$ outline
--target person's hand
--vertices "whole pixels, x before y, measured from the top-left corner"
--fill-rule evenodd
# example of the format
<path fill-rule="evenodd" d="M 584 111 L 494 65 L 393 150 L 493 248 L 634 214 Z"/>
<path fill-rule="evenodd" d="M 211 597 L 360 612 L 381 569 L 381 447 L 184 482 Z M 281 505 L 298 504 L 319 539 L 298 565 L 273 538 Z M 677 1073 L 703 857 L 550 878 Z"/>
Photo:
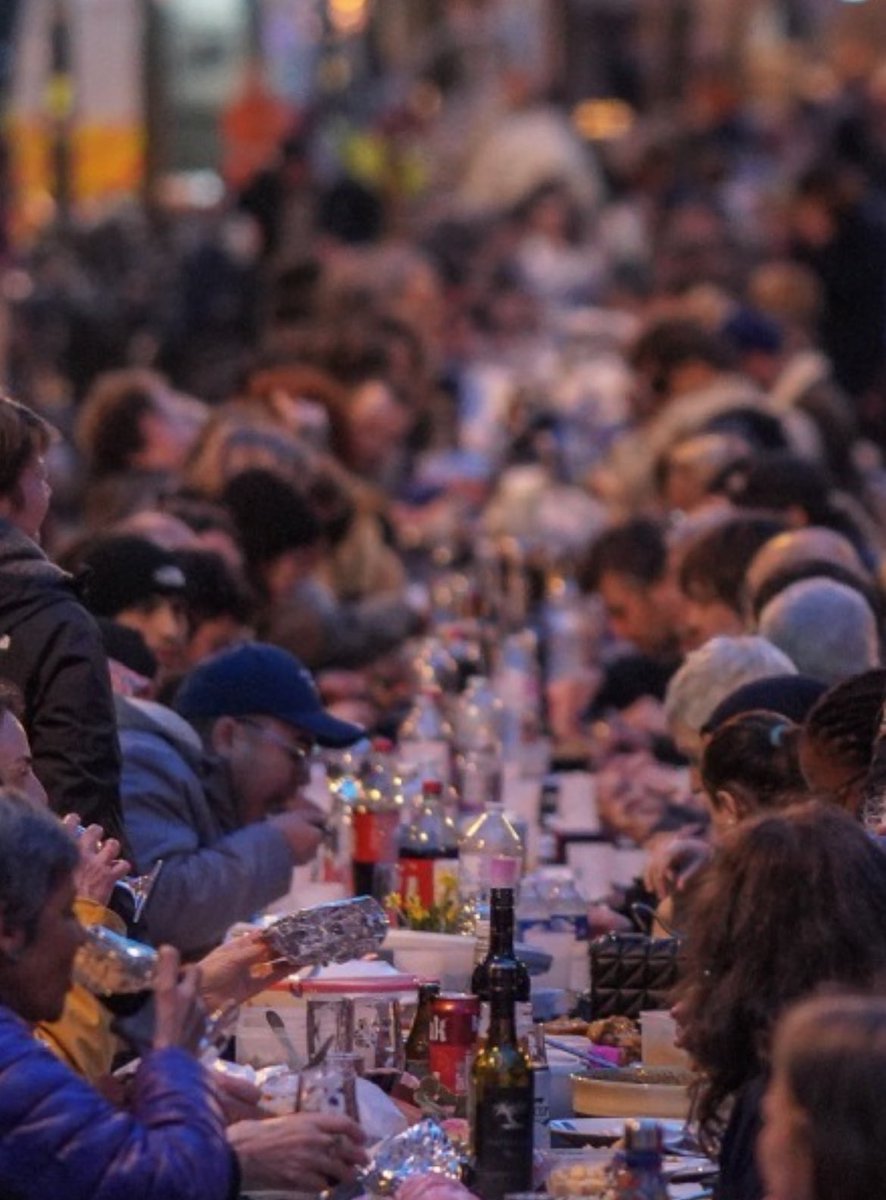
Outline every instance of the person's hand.
<path fill-rule="evenodd" d="M 79 814 L 68 814 L 62 822 L 76 840 L 79 854 L 79 862 L 74 872 L 74 883 L 77 896 L 94 901 L 106 907 L 115 885 L 130 872 L 130 864 L 125 860 L 119 858 L 120 844 L 114 837 L 103 841 L 103 828 L 98 825 L 89 825 L 78 838 L 77 833 L 80 823 Z"/>
<path fill-rule="evenodd" d="M 303 799 L 289 811 L 267 818 L 270 824 L 279 830 L 287 840 L 295 862 L 300 865 L 309 862 L 315 855 L 323 838 L 325 830 L 326 816 L 320 809 L 309 801 Z"/>
<path fill-rule="evenodd" d="M 199 968 L 192 966 L 185 967 L 179 976 L 180 958 L 177 950 L 170 946 L 161 946 L 158 951 L 156 978 L 154 986 L 155 1008 L 155 1023 L 153 1045 L 154 1050 L 177 1047 L 196 1053 L 206 1027 L 206 1010 L 199 996 Z"/>
<path fill-rule="evenodd" d="M 289 962 L 271 963 L 275 955 L 260 930 L 235 937 L 207 954 L 200 962 L 200 994 L 208 1010 L 212 1012 L 228 1004 L 242 1004 L 267 987 L 285 978 L 293 969 Z"/>
<path fill-rule="evenodd" d="M 609 932 L 629 932 L 634 928 L 629 918 L 615 911 L 606 904 L 599 901 L 588 906 L 588 926 L 591 937 L 597 937 Z"/>
<path fill-rule="evenodd" d="M 260 1120 L 266 1115 L 260 1106 L 261 1090 L 257 1085 L 239 1076 L 222 1071 L 214 1070 L 211 1075 L 224 1116 L 227 1124 L 249 1120 Z"/>
<path fill-rule="evenodd" d="M 688 883 L 709 860 L 713 852 L 710 843 L 698 837 L 674 838 L 663 843 L 653 851 L 644 874 L 644 881 L 646 888 L 661 898 L 684 889 Z"/>
<path fill-rule="evenodd" d="M 330 1114 L 296 1113 L 257 1121 L 240 1122 L 228 1128 L 228 1139 L 238 1156 L 242 1172 L 244 1189 L 298 1188 L 300 1192 L 323 1192 L 331 1182 L 350 1182 L 355 1178 L 356 1168 L 367 1163 L 368 1158 L 364 1149 L 365 1137 L 359 1125 L 346 1117 Z"/>

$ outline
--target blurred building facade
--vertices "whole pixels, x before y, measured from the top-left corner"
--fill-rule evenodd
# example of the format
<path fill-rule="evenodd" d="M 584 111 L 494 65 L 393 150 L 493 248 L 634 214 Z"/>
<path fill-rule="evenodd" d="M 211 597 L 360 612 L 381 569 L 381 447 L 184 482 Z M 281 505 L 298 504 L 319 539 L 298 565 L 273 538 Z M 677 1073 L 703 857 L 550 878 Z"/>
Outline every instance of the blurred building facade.
<path fill-rule="evenodd" d="M 0 89 L 6 63 L 7 128 L 24 225 L 40 222 L 54 202 L 84 206 L 110 196 L 136 193 L 150 180 L 170 171 L 218 170 L 232 148 L 222 143 L 232 129 L 250 130 L 250 85 L 255 118 L 269 97 L 291 106 L 292 113 L 320 105 L 335 113 L 372 115 L 402 106 L 417 78 L 442 91 L 512 73 L 572 104 L 586 97 L 615 96 L 640 109 L 673 100 L 692 62 L 741 63 L 762 46 L 794 41 L 826 44 L 836 29 L 856 27 L 871 46 L 886 40 L 886 0 L 529 0 L 26 0 L 4 0 L 0 25 Z M 240 103 L 242 120 L 224 125 L 223 114 Z"/>

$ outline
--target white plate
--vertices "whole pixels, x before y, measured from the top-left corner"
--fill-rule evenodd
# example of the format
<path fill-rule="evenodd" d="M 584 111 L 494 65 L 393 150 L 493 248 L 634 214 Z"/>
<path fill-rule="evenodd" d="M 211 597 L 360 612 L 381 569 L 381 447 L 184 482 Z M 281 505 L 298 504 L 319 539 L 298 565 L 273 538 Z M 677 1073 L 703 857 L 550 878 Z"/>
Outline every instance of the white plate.
<path fill-rule="evenodd" d="M 551 1120 L 550 1125 L 551 1133 L 564 1137 L 577 1144 L 586 1142 L 602 1144 L 614 1142 L 623 1136 L 625 1118 L 593 1117 L 576 1117 L 569 1119 Z M 658 1122 L 662 1128 L 665 1145 L 677 1139 L 683 1133 L 684 1121 L 664 1119 Z"/>

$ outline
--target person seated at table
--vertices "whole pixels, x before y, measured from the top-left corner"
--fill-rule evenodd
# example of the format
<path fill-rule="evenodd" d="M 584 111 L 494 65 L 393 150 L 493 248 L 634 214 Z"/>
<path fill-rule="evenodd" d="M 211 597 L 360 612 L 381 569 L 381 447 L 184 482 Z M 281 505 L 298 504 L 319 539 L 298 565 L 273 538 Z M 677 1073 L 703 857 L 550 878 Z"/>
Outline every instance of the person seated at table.
<path fill-rule="evenodd" d="M 179 955 L 170 947 L 160 949 L 155 987 L 156 1020 L 152 1046 L 136 1072 L 129 1111 L 119 1110 L 33 1038 L 32 1025 L 59 1018 L 70 986 L 74 958 L 85 937 L 73 909 L 78 850 L 56 817 L 13 791 L 0 790 L 0 1194 L 26 1200 L 63 1196 L 68 1200 L 101 1200 L 122 1195 L 163 1196 L 165 1200 L 227 1200 L 237 1195 L 239 1174 L 209 1078 L 192 1053 L 202 1034 L 206 1019 L 197 995 L 198 971 L 187 967 L 179 978 Z"/>
<path fill-rule="evenodd" d="M 886 1194 L 886 1109 L 882 1103 L 886 1087 L 886 999 L 882 996 L 850 995 L 822 996 L 796 1005 L 779 1023 L 774 1042 L 772 1077 L 763 1104 L 763 1128 L 757 1144 L 757 1155 L 769 1200 L 865 1200 Z"/>
<path fill-rule="evenodd" d="M 831 579 L 811 578 L 792 583 L 770 601 L 762 611 L 759 621 L 759 632 L 788 655 L 801 673 L 822 681 L 829 686 L 880 665 L 880 636 L 875 614 L 869 604 L 857 590 Z"/>
<path fill-rule="evenodd" d="M 669 683 L 665 698 L 665 710 L 670 732 L 679 750 L 694 764 L 699 761 L 703 747 L 702 731 L 718 704 L 740 686 L 750 682 L 788 674 L 797 674 L 796 668 L 787 656 L 762 637 L 748 635 L 739 637 L 714 637 L 688 655 Z"/>
<path fill-rule="evenodd" d="M 830 688 L 811 709 L 804 722 L 799 747 L 801 768 L 810 788 L 827 795 L 836 803 L 856 816 L 860 815 L 867 778 L 873 760 L 875 743 L 886 692 L 886 669 L 875 669 L 856 675 Z"/>
<path fill-rule="evenodd" d="M 729 835 L 698 882 L 692 901 L 686 941 L 686 958 L 675 1011 L 685 1046 L 701 1074 L 696 1107 L 705 1148 L 720 1157 L 720 1200 L 762 1200 L 764 1190 L 753 1155 L 761 1119 L 761 1102 L 768 1083 L 772 1028 L 789 1005 L 827 984 L 869 989 L 886 968 L 886 855 L 853 818 L 831 804 L 811 802 L 780 812 L 766 813 L 743 823 Z"/>
<path fill-rule="evenodd" d="M 720 839 L 739 823 L 766 810 L 783 808 L 802 799 L 808 790 L 799 766 L 798 751 L 799 727 L 779 714 L 765 711 L 752 711 L 737 716 L 723 723 L 710 738 L 703 753 L 700 765 L 700 778 L 712 820 L 708 836 L 677 837 L 663 850 L 647 872 L 650 882 L 668 907 L 661 915 L 669 922 L 681 923 L 676 911 L 682 906 L 678 901 L 697 872 L 709 862 Z"/>

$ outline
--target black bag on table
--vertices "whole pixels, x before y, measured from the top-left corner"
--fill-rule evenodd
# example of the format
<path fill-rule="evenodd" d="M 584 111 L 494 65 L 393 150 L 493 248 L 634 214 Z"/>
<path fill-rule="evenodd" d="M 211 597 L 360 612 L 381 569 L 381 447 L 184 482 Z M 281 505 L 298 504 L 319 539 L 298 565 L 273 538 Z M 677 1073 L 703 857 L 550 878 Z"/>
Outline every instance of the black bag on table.
<path fill-rule="evenodd" d="M 671 992 L 677 982 L 681 942 L 677 937 L 657 938 L 639 933 L 609 933 L 590 942 L 590 970 L 591 982 L 589 1019 L 594 1020 L 617 1015 L 637 1019 L 642 1011 L 669 1008 L 671 1001 Z"/>

